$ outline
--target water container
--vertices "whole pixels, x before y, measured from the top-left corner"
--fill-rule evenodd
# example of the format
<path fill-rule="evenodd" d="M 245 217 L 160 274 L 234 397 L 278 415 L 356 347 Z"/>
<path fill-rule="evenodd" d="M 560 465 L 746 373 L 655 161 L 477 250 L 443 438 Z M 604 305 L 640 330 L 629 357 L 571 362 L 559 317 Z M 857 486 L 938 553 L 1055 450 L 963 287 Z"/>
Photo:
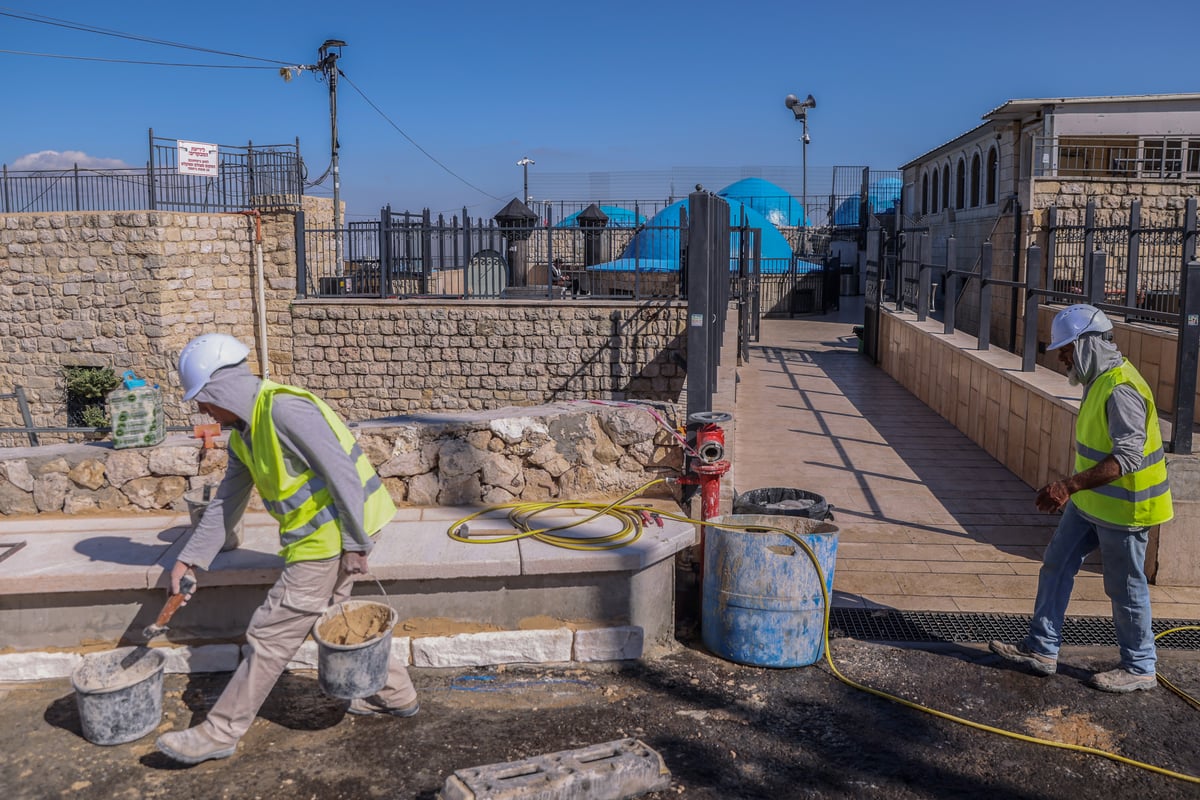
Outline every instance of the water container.
<path fill-rule="evenodd" d="M 753 530 L 754 526 L 772 526 L 798 535 L 814 552 L 824 576 L 826 590 L 831 598 L 839 528 L 830 523 L 801 516 L 722 515 L 707 522 L 704 550 L 702 601 L 702 636 L 705 645 L 716 655 L 742 664 L 771 667 L 793 667 L 813 664 L 822 656 L 824 636 L 824 608 L 818 575 L 805 551 L 791 537 L 775 531 Z M 752 530 L 740 530 L 722 525 L 749 526 Z"/>

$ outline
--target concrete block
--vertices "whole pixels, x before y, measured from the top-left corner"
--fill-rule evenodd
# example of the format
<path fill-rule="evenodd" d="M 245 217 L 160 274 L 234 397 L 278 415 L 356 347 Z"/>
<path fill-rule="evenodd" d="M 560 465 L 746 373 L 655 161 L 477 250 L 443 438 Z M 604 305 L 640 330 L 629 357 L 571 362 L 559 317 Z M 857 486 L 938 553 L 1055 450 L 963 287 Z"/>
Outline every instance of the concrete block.
<path fill-rule="evenodd" d="M 523 798 L 542 800 L 610 800 L 614 798 L 631 798 L 653 791 L 661 791 L 670 788 L 671 774 L 661 756 L 639 739 L 623 739 L 582 748 L 533 757 L 528 759 L 459 770 L 446 780 L 440 796 L 445 800 L 516 800 Z"/>
<path fill-rule="evenodd" d="M 164 669 L 167 674 L 184 674 L 214 672 L 232 672 L 237 668 L 240 658 L 239 646 L 232 644 L 208 645 L 161 648 L 166 657 Z"/>
<path fill-rule="evenodd" d="M 77 666 L 83 661 L 80 654 L 63 652 L 57 653 L 30 652 L 28 653 L 12 653 L 0 655 L 0 682 L 11 682 L 36 681 L 69 677 Z"/>
<path fill-rule="evenodd" d="M 567 628 L 550 630 L 507 631 L 456 635 L 445 637 L 431 637 L 417 638 L 412 641 L 412 665 L 419 667 L 453 667 L 484 666 L 509 663 L 542 663 L 567 662 L 571 660 L 573 633 Z"/>
<path fill-rule="evenodd" d="M 642 657 L 644 642 L 644 631 L 639 625 L 581 630 L 575 632 L 574 647 L 574 660 L 580 662 L 632 660 Z"/>

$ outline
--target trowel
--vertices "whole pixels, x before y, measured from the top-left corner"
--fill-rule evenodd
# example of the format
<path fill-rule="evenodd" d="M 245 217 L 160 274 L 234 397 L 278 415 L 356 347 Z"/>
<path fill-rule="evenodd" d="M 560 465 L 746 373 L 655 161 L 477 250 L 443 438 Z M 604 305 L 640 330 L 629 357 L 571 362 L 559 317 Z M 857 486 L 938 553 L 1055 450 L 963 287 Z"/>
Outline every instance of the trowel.
<path fill-rule="evenodd" d="M 193 573 L 187 572 L 180 580 L 180 593 L 171 595 L 158 615 L 154 623 L 144 628 L 142 632 L 144 638 L 148 641 L 168 630 L 167 624 L 178 609 L 188 601 L 194 593 L 196 588 L 196 581 Z"/>

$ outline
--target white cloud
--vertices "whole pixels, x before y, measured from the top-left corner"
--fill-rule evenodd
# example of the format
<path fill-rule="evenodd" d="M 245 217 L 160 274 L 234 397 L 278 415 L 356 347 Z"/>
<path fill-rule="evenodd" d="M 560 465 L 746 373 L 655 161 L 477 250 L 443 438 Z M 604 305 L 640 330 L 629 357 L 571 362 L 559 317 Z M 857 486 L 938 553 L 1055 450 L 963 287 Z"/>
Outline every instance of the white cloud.
<path fill-rule="evenodd" d="M 8 168 L 19 171 L 34 170 L 52 170 L 69 169 L 76 166 L 93 169 L 122 169 L 130 166 L 119 159 L 90 156 L 82 151 L 66 151 L 45 150 L 18 157 Z"/>

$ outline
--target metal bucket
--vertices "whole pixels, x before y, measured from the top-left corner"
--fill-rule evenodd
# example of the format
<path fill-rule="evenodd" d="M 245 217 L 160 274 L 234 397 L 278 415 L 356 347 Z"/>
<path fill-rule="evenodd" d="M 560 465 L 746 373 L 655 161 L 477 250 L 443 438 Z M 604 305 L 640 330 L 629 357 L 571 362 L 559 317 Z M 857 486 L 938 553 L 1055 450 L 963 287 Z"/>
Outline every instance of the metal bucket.
<path fill-rule="evenodd" d="M 731 529 L 721 525 L 770 526 L 793 532 L 813 550 L 824 576 L 826 590 L 831 597 L 839 529 L 831 523 L 800 517 L 761 515 L 723 515 L 706 522 L 702 598 L 702 636 L 705 645 L 716 655 L 743 664 L 772 667 L 797 667 L 815 663 L 822 655 L 824 639 L 824 608 L 818 575 L 805 551 L 790 537 L 776 531 Z"/>
<path fill-rule="evenodd" d="M 202 489 L 196 489 L 186 492 L 183 497 L 188 509 L 193 530 L 200 521 L 211 499 L 209 493 L 213 487 L 209 486 Z M 221 548 L 222 552 L 233 550 L 240 546 L 243 541 L 243 519 L 239 518 L 232 531 L 227 529 L 225 542 Z"/>
<path fill-rule="evenodd" d="M 87 655 L 71 676 L 84 737 L 96 745 L 115 745 L 134 741 L 153 731 L 159 725 L 162 716 L 164 653 L 144 647 L 124 647 L 110 651 Z"/>
<path fill-rule="evenodd" d="M 389 606 L 371 601 L 347 600 L 326 610 L 314 626 L 313 633 L 318 645 L 318 683 L 323 692 L 332 698 L 355 699 L 369 697 L 384 688 L 387 680 L 392 631 L 398 620 L 397 612 Z"/>

